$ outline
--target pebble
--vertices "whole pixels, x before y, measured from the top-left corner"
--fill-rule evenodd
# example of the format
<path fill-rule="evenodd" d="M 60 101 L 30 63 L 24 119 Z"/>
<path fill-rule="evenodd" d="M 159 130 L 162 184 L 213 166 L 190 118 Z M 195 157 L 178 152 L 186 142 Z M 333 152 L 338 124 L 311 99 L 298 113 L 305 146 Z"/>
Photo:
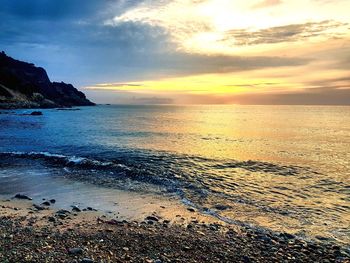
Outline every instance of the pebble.
<path fill-rule="evenodd" d="M 48 221 L 51 222 L 56 222 L 56 218 L 54 217 L 50 217 L 52 216 L 48 217 Z"/>
<path fill-rule="evenodd" d="M 81 209 L 80 208 L 76 206 L 72 206 L 72 211 L 75 212 L 81 212 Z"/>
<path fill-rule="evenodd" d="M 93 263 L 95 262 L 91 259 L 87 258 L 83 258 L 80 262 L 81 263 Z"/>
<path fill-rule="evenodd" d="M 183 249 L 185 251 L 189 251 L 191 248 L 188 246 L 184 246 Z"/>
<path fill-rule="evenodd" d="M 45 210 L 45 208 L 36 204 L 33 204 L 33 207 L 38 210 Z"/>
<path fill-rule="evenodd" d="M 158 222 L 159 220 L 157 217 L 153 216 L 148 216 L 144 219 L 147 220 L 154 221 Z"/>
<path fill-rule="evenodd" d="M 28 197 L 30 196 L 20 194 L 16 194 L 14 197 L 14 198 L 19 199 L 28 200 L 32 200 L 32 198 Z"/>
<path fill-rule="evenodd" d="M 70 248 L 72 249 L 68 249 L 68 253 L 72 255 L 84 254 L 83 253 L 83 249 L 81 248 Z"/>

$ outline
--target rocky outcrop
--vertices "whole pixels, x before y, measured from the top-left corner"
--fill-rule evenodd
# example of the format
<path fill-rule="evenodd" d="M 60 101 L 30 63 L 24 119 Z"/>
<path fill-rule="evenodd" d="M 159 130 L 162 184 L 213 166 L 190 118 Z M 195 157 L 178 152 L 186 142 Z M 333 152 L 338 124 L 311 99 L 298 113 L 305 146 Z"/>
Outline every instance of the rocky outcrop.
<path fill-rule="evenodd" d="M 84 94 L 76 89 L 72 85 L 61 82 L 51 82 L 45 70 L 41 67 L 37 67 L 33 64 L 16 60 L 8 56 L 4 52 L 0 52 L 0 108 L 47 108 L 60 107 L 83 106 L 91 106 L 95 104 L 88 100 Z"/>

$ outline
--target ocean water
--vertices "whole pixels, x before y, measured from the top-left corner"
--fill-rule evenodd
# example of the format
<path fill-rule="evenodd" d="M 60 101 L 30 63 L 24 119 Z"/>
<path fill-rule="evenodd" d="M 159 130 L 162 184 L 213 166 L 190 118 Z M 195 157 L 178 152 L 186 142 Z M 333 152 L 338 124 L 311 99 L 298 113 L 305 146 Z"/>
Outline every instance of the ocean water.
<path fill-rule="evenodd" d="M 0 116 L 0 195 L 27 189 L 27 185 L 39 178 L 49 179 L 62 177 L 85 182 L 101 187 L 124 189 L 131 191 L 150 192 L 157 195 L 178 197 L 181 202 L 228 223 L 249 225 L 293 233 L 303 237 L 350 244 L 350 107 L 300 106 L 111 106 L 84 107 L 75 111 L 66 111 L 53 109 L 43 110 L 44 116 L 32 116 L 22 115 L 26 110 L 4 111 Z M 31 174 L 23 185 L 17 174 L 27 174 Z M 56 184 L 48 184 L 52 189 Z"/>

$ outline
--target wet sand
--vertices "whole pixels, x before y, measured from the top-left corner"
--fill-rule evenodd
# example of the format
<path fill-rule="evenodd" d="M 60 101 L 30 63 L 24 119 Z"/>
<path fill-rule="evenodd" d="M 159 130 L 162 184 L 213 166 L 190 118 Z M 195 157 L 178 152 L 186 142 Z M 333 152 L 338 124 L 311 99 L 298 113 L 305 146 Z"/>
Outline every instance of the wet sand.
<path fill-rule="evenodd" d="M 349 262 L 349 251 L 334 244 L 324 244 L 305 241 L 284 233 L 279 234 L 245 227 L 227 226 L 214 221 L 210 218 L 180 206 L 167 208 L 163 205 L 143 217 L 130 214 L 118 217 L 112 214 L 85 208 L 73 208 L 69 210 L 56 209 L 42 204 L 34 206 L 32 201 L 11 199 L 0 201 L 0 262 L 155 262 L 159 263 L 164 262 Z"/>

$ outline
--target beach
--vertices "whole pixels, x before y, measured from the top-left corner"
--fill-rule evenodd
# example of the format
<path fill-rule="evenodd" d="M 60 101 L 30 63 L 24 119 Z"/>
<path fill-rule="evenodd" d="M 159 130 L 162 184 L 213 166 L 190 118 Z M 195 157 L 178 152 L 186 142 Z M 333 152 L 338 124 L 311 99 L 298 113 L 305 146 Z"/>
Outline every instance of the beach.
<path fill-rule="evenodd" d="M 209 222 L 202 219 L 185 220 L 185 223 L 174 222 L 157 215 L 151 214 L 141 221 L 131 220 L 117 220 L 101 212 L 88 210 L 79 212 L 74 208 L 70 210 L 56 210 L 40 205 L 33 206 L 32 200 L 0 200 L 1 213 L 0 222 L 0 262 L 148 262 L 284 262 L 349 262 L 348 252 L 335 244 L 323 244 L 316 242 L 308 242 L 286 233 L 274 233 L 251 228 L 235 228 L 215 222 Z M 196 212 L 190 212 L 191 218 L 201 218 Z"/>

